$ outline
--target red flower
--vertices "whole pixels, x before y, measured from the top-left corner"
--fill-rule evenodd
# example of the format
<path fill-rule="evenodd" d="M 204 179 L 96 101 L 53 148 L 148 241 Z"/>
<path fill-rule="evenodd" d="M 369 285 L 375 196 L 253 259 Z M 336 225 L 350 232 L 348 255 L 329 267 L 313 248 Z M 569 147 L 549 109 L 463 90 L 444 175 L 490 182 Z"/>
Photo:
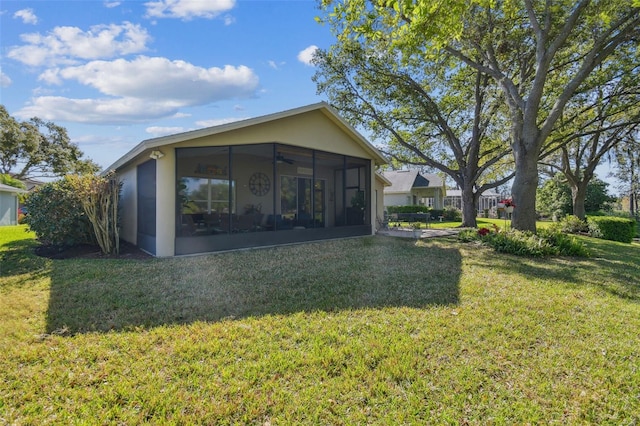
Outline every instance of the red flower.
<path fill-rule="evenodd" d="M 506 199 L 502 200 L 499 202 L 501 203 L 505 206 L 503 207 L 514 207 L 515 209 L 515 204 L 511 198 Z"/>
<path fill-rule="evenodd" d="M 486 228 L 482 227 L 484 228 L 479 228 L 478 231 L 477 231 L 480 236 L 485 236 L 489 234 L 491 232 L 490 229 Z"/>

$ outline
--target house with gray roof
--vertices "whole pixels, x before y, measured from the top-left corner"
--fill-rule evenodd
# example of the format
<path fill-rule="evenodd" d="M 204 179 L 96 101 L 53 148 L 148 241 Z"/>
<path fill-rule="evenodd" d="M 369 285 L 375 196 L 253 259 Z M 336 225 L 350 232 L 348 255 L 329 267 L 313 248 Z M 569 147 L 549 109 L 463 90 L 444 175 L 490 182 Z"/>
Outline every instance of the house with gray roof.
<path fill-rule="evenodd" d="M 392 184 L 384 188 L 384 206 L 422 205 L 430 207 L 434 209 L 443 209 L 446 190 L 442 178 L 435 174 L 421 173 L 416 170 L 400 170 L 396 171 L 386 171 L 382 175 Z"/>

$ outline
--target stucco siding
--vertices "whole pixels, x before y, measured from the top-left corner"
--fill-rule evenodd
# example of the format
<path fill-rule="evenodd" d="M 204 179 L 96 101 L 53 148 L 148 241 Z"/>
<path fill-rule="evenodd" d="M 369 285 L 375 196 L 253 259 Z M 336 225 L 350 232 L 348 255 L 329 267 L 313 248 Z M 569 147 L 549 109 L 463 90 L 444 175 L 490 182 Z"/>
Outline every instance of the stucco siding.
<path fill-rule="evenodd" d="M 175 205 L 176 201 L 176 161 L 174 148 L 167 150 L 163 150 L 164 156 L 156 161 L 157 200 L 156 204 L 157 208 L 156 215 L 156 255 L 160 257 L 174 256 L 175 252 L 175 237 L 176 209 Z"/>
<path fill-rule="evenodd" d="M 167 149 L 183 147 L 241 145 L 260 143 L 269 143 L 273 142 L 296 146 L 363 158 L 370 158 L 371 155 L 367 152 L 320 111 L 313 111 L 297 116 L 284 118 L 273 122 L 269 122 L 190 140 L 166 146 Z M 161 151 L 166 151 L 164 146 Z"/>
<path fill-rule="evenodd" d="M 384 194 L 384 206 L 399 206 L 411 204 L 410 201 L 410 195 L 406 193 L 400 194 Z"/>
<path fill-rule="evenodd" d="M 0 192 L 0 226 L 15 225 L 17 224 L 17 209 L 18 205 L 17 201 L 17 197 L 15 194 Z"/>

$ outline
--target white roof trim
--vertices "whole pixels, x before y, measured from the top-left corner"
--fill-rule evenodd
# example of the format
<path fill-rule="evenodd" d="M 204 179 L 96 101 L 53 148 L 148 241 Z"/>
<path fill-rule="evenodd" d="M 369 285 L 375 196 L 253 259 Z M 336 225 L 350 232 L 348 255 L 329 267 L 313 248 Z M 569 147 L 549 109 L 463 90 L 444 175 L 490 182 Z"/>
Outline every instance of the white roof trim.
<path fill-rule="evenodd" d="M 29 192 L 23 189 L 11 186 L 10 185 L 0 184 L 0 191 L 2 192 L 6 192 L 16 194 L 26 193 Z"/>
<path fill-rule="evenodd" d="M 375 160 L 376 164 L 385 164 L 388 162 L 381 153 L 356 130 L 352 126 L 342 119 L 332 107 L 325 102 L 321 102 L 280 112 L 206 128 L 161 137 L 144 140 L 137 145 L 132 149 L 102 172 L 103 174 L 111 170 L 117 170 L 131 161 L 145 151 L 198 138 L 219 134 L 260 124 L 293 116 L 317 110 L 321 111 L 330 119 L 353 137 Z"/>

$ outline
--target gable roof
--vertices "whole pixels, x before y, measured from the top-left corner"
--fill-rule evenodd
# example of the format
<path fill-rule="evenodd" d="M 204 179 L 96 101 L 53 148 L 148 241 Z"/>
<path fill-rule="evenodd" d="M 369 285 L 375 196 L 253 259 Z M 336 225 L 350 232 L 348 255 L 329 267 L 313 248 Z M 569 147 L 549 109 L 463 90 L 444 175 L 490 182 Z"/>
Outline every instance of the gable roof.
<path fill-rule="evenodd" d="M 389 171 L 383 172 L 384 177 L 391 182 L 391 186 L 385 189 L 385 193 L 408 193 L 415 188 L 429 188 L 442 187 L 443 185 L 442 179 L 437 174 L 422 174 L 415 170 L 399 170 L 397 171 Z"/>
<path fill-rule="evenodd" d="M 337 126 L 346 133 L 368 153 L 377 165 L 388 164 L 386 158 L 356 130 L 342 118 L 338 114 L 326 101 L 280 112 L 206 128 L 145 140 L 140 143 L 102 172 L 105 173 L 110 170 L 116 170 L 131 161 L 145 151 L 198 138 L 210 136 L 244 128 L 303 114 L 313 111 L 320 111 Z"/>

